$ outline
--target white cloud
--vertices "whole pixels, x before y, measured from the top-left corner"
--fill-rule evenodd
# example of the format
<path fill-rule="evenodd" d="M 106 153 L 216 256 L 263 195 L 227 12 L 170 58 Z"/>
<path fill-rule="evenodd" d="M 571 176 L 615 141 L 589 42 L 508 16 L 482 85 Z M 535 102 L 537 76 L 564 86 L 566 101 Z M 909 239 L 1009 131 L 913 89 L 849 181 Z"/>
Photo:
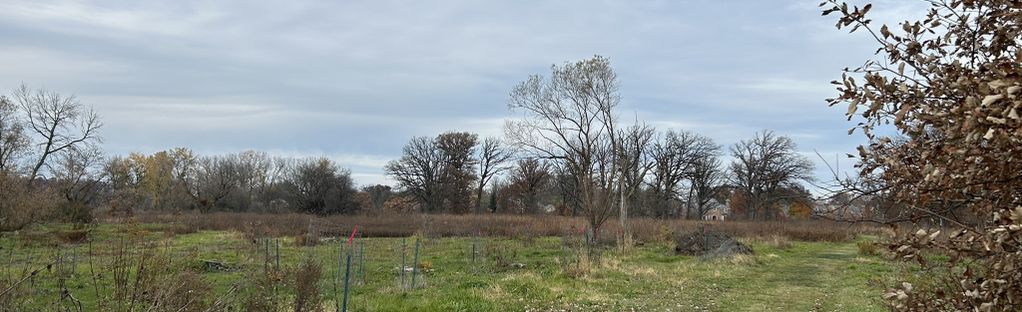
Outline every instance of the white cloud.
<path fill-rule="evenodd" d="M 810 95 L 822 98 L 833 94 L 833 89 L 827 80 L 823 79 L 806 79 L 776 78 L 767 78 L 751 82 L 743 86 L 750 89 L 759 91 L 768 92 L 786 93 L 804 95 Z"/>

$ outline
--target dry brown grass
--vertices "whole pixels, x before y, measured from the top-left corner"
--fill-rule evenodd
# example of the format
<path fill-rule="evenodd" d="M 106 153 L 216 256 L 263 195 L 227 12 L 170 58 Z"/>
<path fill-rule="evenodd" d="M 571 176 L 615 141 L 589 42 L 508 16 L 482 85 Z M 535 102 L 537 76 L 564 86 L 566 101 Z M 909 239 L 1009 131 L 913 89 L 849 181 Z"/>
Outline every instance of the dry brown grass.
<path fill-rule="evenodd" d="M 175 231 L 186 232 L 201 230 L 237 231 L 253 237 L 288 236 L 306 236 L 311 222 L 315 222 L 321 236 L 342 236 L 357 224 L 365 237 L 403 237 L 417 234 L 430 237 L 473 236 L 493 236 L 523 238 L 566 235 L 587 227 L 583 218 L 542 215 L 492 215 L 404 214 L 370 215 L 340 215 L 321 217 L 299 214 L 222 213 L 148 214 L 137 214 L 135 221 L 145 223 L 173 223 Z M 862 224 L 856 225 L 825 221 L 777 221 L 767 222 L 745 221 L 709 222 L 690 220 L 665 220 L 645 218 L 630 219 L 631 236 L 638 241 L 663 241 L 676 234 L 706 229 L 742 237 L 778 240 L 843 242 L 853 240 L 857 234 L 886 235 L 886 229 Z M 616 233 L 620 233 L 620 224 L 610 221 L 605 224 L 600 239 L 613 241 Z"/>
<path fill-rule="evenodd" d="M 59 231 L 56 231 L 52 234 L 62 243 L 69 244 L 75 244 L 85 242 L 89 234 L 89 230 L 63 230 Z"/>

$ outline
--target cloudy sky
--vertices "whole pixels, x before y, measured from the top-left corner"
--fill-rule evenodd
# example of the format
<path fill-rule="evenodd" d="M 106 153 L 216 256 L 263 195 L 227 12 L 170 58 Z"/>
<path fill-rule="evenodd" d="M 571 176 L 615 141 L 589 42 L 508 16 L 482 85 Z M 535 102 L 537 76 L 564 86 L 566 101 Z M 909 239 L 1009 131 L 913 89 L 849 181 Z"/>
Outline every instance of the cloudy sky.
<path fill-rule="evenodd" d="M 226 153 L 254 149 L 282 155 L 327 156 L 350 168 L 360 184 L 386 182 L 381 166 L 398 155 L 409 138 L 453 129 L 500 136 L 504 119 L 512 116 L 506 109 L 507 94 L 514 85 L 531 74 L 548 72 L 549 66 L 598 54 L 608 57 L 620 75 L 623 118 L 644 120 L 660 128 L 684 129 L 702 133 L 727 146 L 764 128 L 793 137 L 805 153 L 819 152 L 830 158 L 852 151 L 862 138 L 845 135 L 851 123 L 844 120 L 842 108 L 827 108 L 824 99 L 833 94 L 829 81 L 839 77 L 842 67 L 861 65 L 876 48 L 863 34 L 834 30 L 834 17 L 821 17 L 815 1 L 471 1 L 192 1 L 26 1 L 0 0 L 0 89 L 5 93 L 22 83 L 80 97 L 103 115 L 106 153 L 153 152 L 183 145 L 203 154 Z M 921 16 L 926 5 L 922 1 L 874 0 L 874 20 L 892 23 Z"/>

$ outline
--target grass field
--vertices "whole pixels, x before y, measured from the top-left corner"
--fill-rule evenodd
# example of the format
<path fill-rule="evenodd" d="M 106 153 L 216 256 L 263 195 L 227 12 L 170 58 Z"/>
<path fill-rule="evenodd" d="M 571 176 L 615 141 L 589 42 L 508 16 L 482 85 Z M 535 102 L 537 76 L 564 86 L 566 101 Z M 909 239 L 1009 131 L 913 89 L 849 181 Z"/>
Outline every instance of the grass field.
<path fill-rule="evenodd" d="M 422 238 L 416 289 L 402 289 L 399 272 L 402 238 L 364 238 L 364 260 L 355 262 L 353 278 L 349 311 L 878 311 L 884 309 L 879 299 L 883 283 L 898 269 L 882 257 L 859 255 L 855 242 L 771 242 L 759 239 L 745 239 L 755 251 L 755 256 L 709 261 L 674 254 L 671 241 L 651 241 L 624 251 L 610 245 L 601 251 L 600 262 L 589 264 L 564 265 L 573 253 L 563 245 L 561 236 L 520 239 L 497 237 L 450 237 Z M 182 311 L 232 308 L 246 311 L 246 302 L 259 295 L 259 280 L 271 275 L 273 300 L 290 312 L 296 295 L 293 268 L 310 258 L 323 266 L 317 284 L 323 310 L 332 311 L 341 286 L 337 286 L 339 246 L 346 242 L 334 238 L 309 246 L 297 246 L 293 237 L 279 238 L 281 274 L 265 274 L 267 264 L 272 272 L 276 264 L 276 243 L 272 243 L 268 263 L 265 240 L 230 231 L 203 231 L 176 235 L 161 224 L 136 225 L 101 225 L 90 233 L 91 243 L 59 243 L 57 238 L 67 226 L 49 225 L 0 236 L 4 265 L 2 286 L 7 287 L 33 269 L 57 263 L 14 288 L 4 300 L 8 308 L 36 310 L 59 310 L 74 303 L 60 295 L 64 287 L 87 310 L 144 310 L 133 305 L 153 305 L 152 289 L 183 289 L 194 307 Z M 415 237 L 407 237 L 406 263 L 412 262 Z M 228 268 L 211 268 L 204 262 L 225 264 Z M 151 289 L 142 296 L 131 288 Z M 151 283 L 158 286 L 147 288 L 140 283 Z M 189 287 L 175 287 L 189 281 Z"/>

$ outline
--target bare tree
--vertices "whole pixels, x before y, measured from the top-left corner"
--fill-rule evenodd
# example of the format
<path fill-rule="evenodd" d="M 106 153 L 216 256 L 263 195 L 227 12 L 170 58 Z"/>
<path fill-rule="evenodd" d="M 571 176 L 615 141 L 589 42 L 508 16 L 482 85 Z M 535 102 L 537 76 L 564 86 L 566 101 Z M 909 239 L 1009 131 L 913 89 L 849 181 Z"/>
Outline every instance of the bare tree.
<path fill-rule="evenodd" d="M 665 217 L 672 214 L 682 216 L 680 209 L 673 211 L 669 205 L 680 196 L 680 185 L 684 179 L 689 178 L 693 165 L 699 156 L 699 143 L 702 137 L 692 132 L 669 130 L 666 133 L 654 139 L 649 150 L 652 166 L 648 183 L 653 194 L 654 200 L 653 205 L 654 216 Z"/>
<path fill-rule="evenodd" d="M 440 210 L 443 202 L 442 186 L 444 173 L 446 169 L 442 153 L 436 146 L 435 141 L 427 137 L 414 137 L 403 149 L 403 153 L 401 159 L 390 161 L 385 167 L 386 174 L 397 181 L 400 190 L 413 196 L 421 206 L 421 212 L 431 212 Z"/>
<path fill-rule="evenodd" d="M 434 138 L 420 137 L 413 138 L 404 148 L 400 159 L 389 162 L 384 168 L 387 174 L 396 180 L 400 189 L 416 198 L 421 206 L 423 212 L 438 212 L 446 210 L 453 212 L 464 212 L 469 206 L 471 184 L 475 178 L 473 170 L 476 161 L 471 157 L 474 153 L 477 140 L 476 135 L 463 132 L 448 132 Z"/>
<path fill-rule="evenodd" d="M 79 223 L 90 223 L 94 218 L 92 212 L 94 206 L 102 193 L 102 186 L 104 158 L 101 150 L 95 145 L 87 144 L 72 147 L 59 153 L 48 169 L 55 174 L 55 178 L 58 191 L 64 198 L 62 215 L 68 221 Z"/>
<path fill-rule="evenodd" d="M 31 90 L 24 84 L 13 92 L 13 97 L 22 110 L 26 115 L 28 128 L 35 137 L 34 141 L 41 147 L 37 152 L 38 158 L 32 166 L 29 177 L 30 186 L 47 162 L 50 156 L 78 145 L 99 142 L 98 131 L 102 126 L 99 115 L 93 111 L 91 107 L 87 107 L 79 102 L 75 96 L 63 96 L 54 92 L 43 90 Z"/>
<path fill-rule="evenodd" d="M 619 221 L 623 229 L 628 230 L 627 223 L 629 204 L 634 198 L 636 193 L 642 185 L 647 175 L 654 163 L 650 155 L 650 144 L 655 132 L 654 128 L 643 124 L 636 123 L 620 132 L 618 140 L 619 145 L 617 149 L 620 173 L 619 186 Z"/>
<path fill-rule="evenodd" d="M 795 186 L 801 181 L 810 181 L 814 165 L 804 156 L 797 153 L 796 146 L 792 140 L 785 136 L 778 136 L 771 131 L 764 131 L 756 134 L 754 138 L 740 141 L 731 148 L 733 160 L 730 166 L 732 177 L 732 184 L 746 196 L 746 210 L 749 218 L 758 219 L 766 219 L 775 217 L 775 212 L 768 211 L 772 206 L 781 197 L 783 188 Z"/>
<path fill-rule="evenodd" d="M 540 160 L 532 158 L 528 158 L 517 161 L 516 166 L 511 170 L 511 174 L 508 178 L 508 187 L 514 196 L 520 198 L 523 213 L 538 213 L 540 195 L 550 179 L 550 173 L 548 164 Z"/>
<path fill-rule="evenodd" d="M 55 172 L 55 178 L 61 186 L 60 191 L 68 202 L 90 204 L 95 201 L 99 193 L 99 187 L 104 174 L 102 168 L 105 160 L 102 152 L 97 145 L 83 145 L 68 149 L 59 154 L 49 169 Z"/>
<path fill-rule="evenodd" d="M 619 103 L 617 76 L 606 57 L 596 56 L 590 59 L 552 67 L 550 79 L 535 74 L 519 84 L 511 91 L 508 105 L 510 110 L 524 114 L 521 119 L 507 122 L 507 133 L 512 142 L 524 148 L 535 157 L 560 162 L 571 174 L 578 189 L 579 205 L 594 232 L 598 234 L 603 224 L 613 213 L 619 174 L 616 148 L 617 144 L 614 109 Z"/>
<path fill-rule="evenodd" d="M 508 169 L 505 163 L 514 155 L 511 149 L 503 145 L 499 138 L 489 137 L 485 139 L 480 147 L 477 158 L 478 164 L 478 176 L 476 192 L 477 213 L 482 213 L 484 209 L 482 200 L 484 188 L 493 177 Z"/>
<path fill-rule="evenodd" d="M 18 117 L 17 106 L 6 97 L 0 95 L 0 172 L 7 173 L 17 171 L 17 160 L 29 147 L 29 140 L 24 131 L 24 126 L 22 122 Z"/>
<path fill-rule="evenodd" d="M 289 176 L 288 180 L 293 190 L 291 198 L 299 211 L 320 214 L 343 213 L 352 213 L 360 209 L 355 199 L 356 191 L 349 171 L 341 168 L 327 158 L 314 158 L 298 162 Z"/>
<path fill-rule="evenodd" d="M 231 193 L 236 191 L 239 186 L 239 180 L 237 168 L 237 161 L 231 159 L 231 155 L 225 156 L 207 156 L 199 159 L 195 177 L 195 181 L 191 184 L 193 197 L 197 199 L 200 209 L 207 211 L 215 207 L 223 208 L 227 206 L 224 201 Z"/>
<path fill-rule="evenodd" d="M 267 153 L 257 151 L 250 150 L 242 152 L 238 155 L 237 159 L 239 163 L 237 167 L 238 168 L 239 186 L 243 194 L 242 198 L 244 207 L 241 207 L 246 210 L 252 206 L 258 206 L 262 208 L 264 203 L 259 200 L 261 198 L 260 193 L 265 191 L 269 184 L 269 177 L 272 166 L 272 159 Z"/>
<path fill-rule="evenodd" d="M 690 191 L 689 202 L 695 205 L 697 216 L 702 217 L 708 209 L 709 202 L 714 199 L 717 192 L 726 179 L 720 158 L 720 146 L 714 143 L 710 138 L 701 136 L 696 140 L 695 156 L 686 174 L 690 182 Z"/>

